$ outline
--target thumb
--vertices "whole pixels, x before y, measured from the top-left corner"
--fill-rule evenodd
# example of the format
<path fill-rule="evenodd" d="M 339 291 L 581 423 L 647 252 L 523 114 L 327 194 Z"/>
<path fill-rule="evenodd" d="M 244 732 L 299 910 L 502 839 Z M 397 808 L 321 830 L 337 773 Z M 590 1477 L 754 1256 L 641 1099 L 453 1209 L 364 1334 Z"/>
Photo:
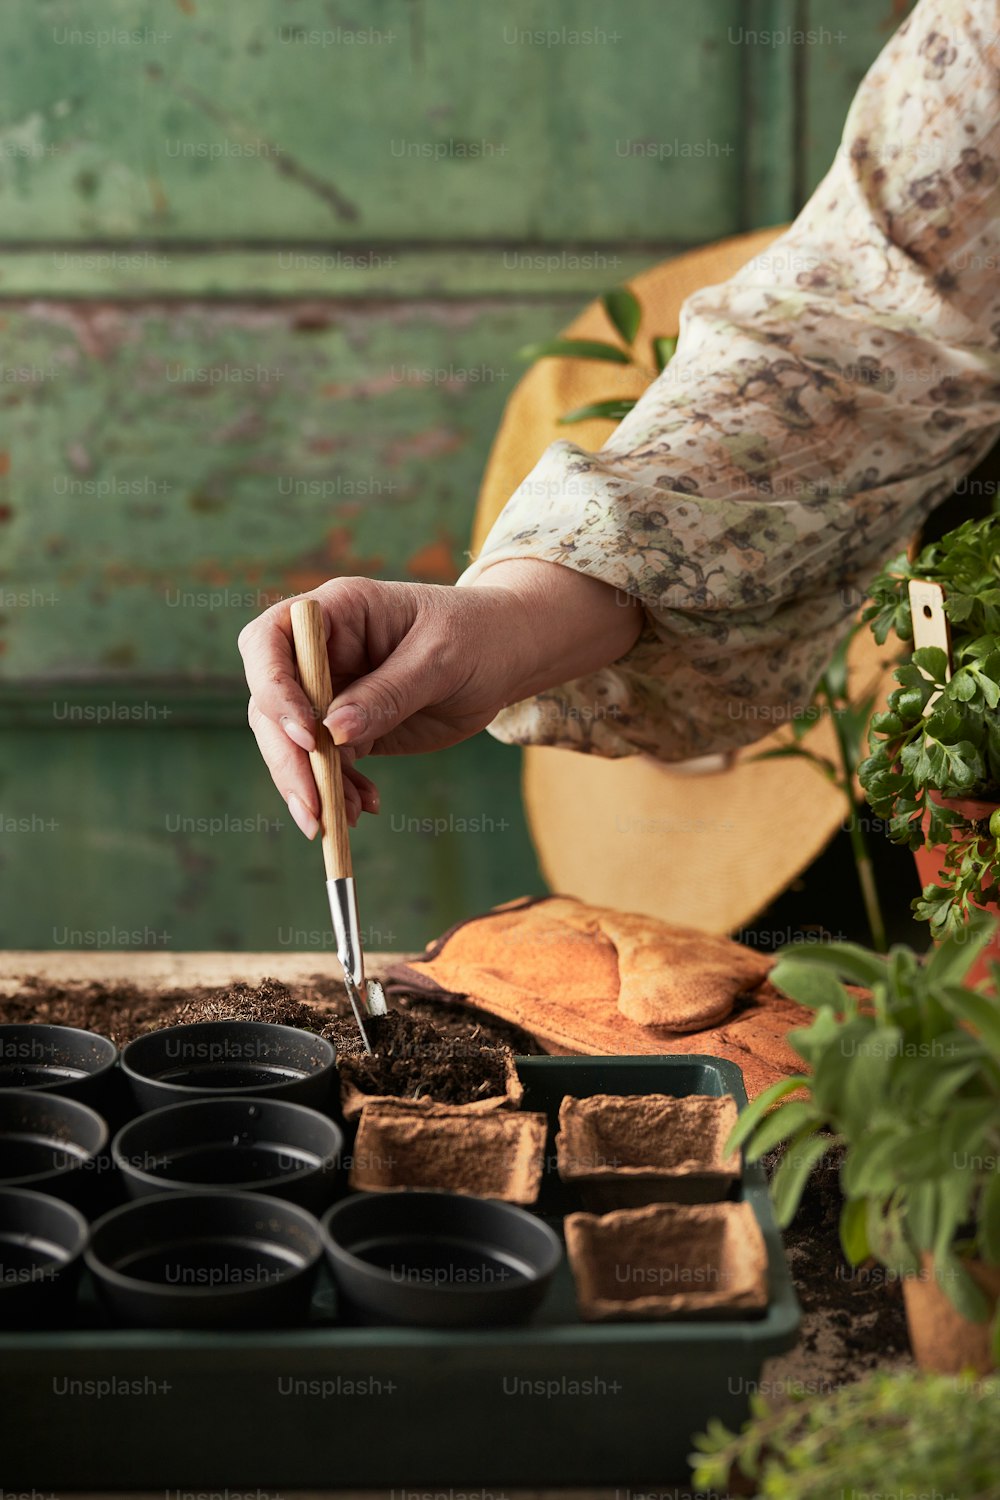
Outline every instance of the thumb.
<path fill-rule="evenodd" d="M 337 746 L 357 746 L 360 754 L 368 754 L 370 746 L 434 700 L 438 667 L 431 656 L 418 648 L 401 647 L 374 671 L 356 680 L 333 700 L 324 722 Z"/>

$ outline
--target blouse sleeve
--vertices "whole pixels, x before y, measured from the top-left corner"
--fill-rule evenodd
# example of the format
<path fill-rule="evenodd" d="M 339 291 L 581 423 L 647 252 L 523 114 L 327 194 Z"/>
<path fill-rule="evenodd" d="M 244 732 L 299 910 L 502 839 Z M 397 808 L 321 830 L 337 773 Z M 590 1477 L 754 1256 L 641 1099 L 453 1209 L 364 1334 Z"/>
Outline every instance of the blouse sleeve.
<path fill-rule="evenodd" d="M 607 668 L 504 709 L 489 729 L 504 742 L 557 745 L 613 757 L 645 752 L 667 762 L 734 749 L 763 735 L 809 696 L 874 573 L 982 457 L 1000 432 L 1000 187 L 1000 0 L 922 0 L 871 68 L 854 100 L 834 165 L 789 231 L 726 283 L 700 291 L 685 302 L 675 357 L 597 454 L 557 441 L 507 503 L 479 556 L 458 582 L 468 584 L 501 559 L 536 558 L 575 568 L 635 597 L 644 607 L 644 627 L 633 650 Z"/>

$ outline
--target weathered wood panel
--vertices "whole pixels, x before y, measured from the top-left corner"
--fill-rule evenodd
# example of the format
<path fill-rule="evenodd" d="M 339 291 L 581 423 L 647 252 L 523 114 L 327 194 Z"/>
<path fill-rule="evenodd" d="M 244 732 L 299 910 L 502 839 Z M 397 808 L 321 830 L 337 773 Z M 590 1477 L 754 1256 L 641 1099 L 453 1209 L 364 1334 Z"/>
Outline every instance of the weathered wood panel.
<path fill-rule="evenodd" d="M 3 588 L 13 603 L 0 617 L 6 678 L 236 675 L 235 638 L 240 626 L 276 598 L 314 586 L 333 575 L 359 573 L 448 583 L 460 572 L 486 444 L 521 367 L 516 352 L 532 336 L 552 330 L 566 312 L 510 302 L 502 304 L 347 304 L 248 309 L 207 305 L 137 309 L 50 304 L 6 310 L 2 323 L 23 377 L 0 389 L 4 409 Z"/>
<path fill-rule="evenodd" d="M 149 297 L 235 301 L 284 298 L 411 300 L 452 300 L 473 297 L 572 299 L 573 307 L 628 279 L 671 252 L 671 246 L 603 244 L 542 245 L 531 243 L 436 247 L 380 242 L 375 247 L 329 244 L 233 249 L 219 246 L 208 252 L 183 246 L 121 247 L 107 245 L 13 249 L 0 246 L 0 298 L 141 300 Z"/>
<path fill-rule="evenodd" d="M 501 6 L 463 0 L 371 0 L 363 7 L 309 0 L 88 0 L 8 0 L 5 10 L 2 236 L 6 239 L 372 239 L 672 239 L 691 244 L 740 227 L 740 51 L 725 42 L 726 28 L 740 17 L 740 0 L 641 0 L 602 9 L 585 0 L 506 0 Z"/>
<path fill-rule="evenodd" d="M 122 727 L 94 727 L 92 719 L 0 735 L 0 947 L 319 950 L 332 963 L 333 952 L 320 849 L 307 844 L 288 816 L 245 729 L 172 729 L 171 721 L 148 717 Z M 541 885 L 517 797 L 518 757 L 484 735 L 459 747 L 430 757 L 377 759 L 368 766 L 382 788 L 384 812 L 365 821 L 352 837 L 366 945 L 373 950 L 416 949 L 454 920 Z M 60 715 L 70 710 L 66 699 L 51 699 Z"/>

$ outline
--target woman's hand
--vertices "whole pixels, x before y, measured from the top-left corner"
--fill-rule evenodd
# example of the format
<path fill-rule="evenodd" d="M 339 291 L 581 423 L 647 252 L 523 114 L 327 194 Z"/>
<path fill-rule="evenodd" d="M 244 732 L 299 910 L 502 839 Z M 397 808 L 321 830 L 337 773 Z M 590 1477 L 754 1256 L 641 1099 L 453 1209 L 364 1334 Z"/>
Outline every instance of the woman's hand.
<path fill-rule="evenodd" d="M 450 746 L 479 732 L 507 704 L 611 662 L 634 644 L 642 611 L 606 585 L 553 563 L 509 560 L 487 568 L 472 585 L 462 588 L 350 578 L 332 580 L 313 592 L 327 619 L 333 699 L 319 724 L 295 674 L 289 599 L 273 606 L 243 629 L 238 640 L 250 689 L 249 722 L 274 781 L 298 827 L 311 839 L 318 830 L 318 800 L 307 756 L 317 734 L 330 733 L 342 752 L 346 809 L 353 826 L 363 811 L 378 812 L 378 790 L 353 762 L 369 754 L 421 753 Z"/>

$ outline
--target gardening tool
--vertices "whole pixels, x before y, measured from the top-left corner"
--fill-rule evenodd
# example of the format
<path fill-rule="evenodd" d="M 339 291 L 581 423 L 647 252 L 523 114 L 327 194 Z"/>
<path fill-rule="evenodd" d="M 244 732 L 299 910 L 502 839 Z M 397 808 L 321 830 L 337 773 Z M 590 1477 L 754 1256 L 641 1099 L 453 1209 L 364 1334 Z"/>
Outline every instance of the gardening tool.
<path fill-rule="evenodd" d="M 382 986 L 376 981 L 366 981 L 357 902 L 346 818 L 339 751 L 328 734 L 321 731 L 316 734 L 316 748 L 309 756 L 320 799 L 322 838 L 327 890 L 338 955 L 343 969 L 345 985 L 366 1053 L 372 1051 L 363 1018 L 387 1013 Z M 316 600 L 302 598 L 291 605 L 291 625 L 300 681 L 313 709 L 320 726 L 333 698 L 323 614 Z"/>

